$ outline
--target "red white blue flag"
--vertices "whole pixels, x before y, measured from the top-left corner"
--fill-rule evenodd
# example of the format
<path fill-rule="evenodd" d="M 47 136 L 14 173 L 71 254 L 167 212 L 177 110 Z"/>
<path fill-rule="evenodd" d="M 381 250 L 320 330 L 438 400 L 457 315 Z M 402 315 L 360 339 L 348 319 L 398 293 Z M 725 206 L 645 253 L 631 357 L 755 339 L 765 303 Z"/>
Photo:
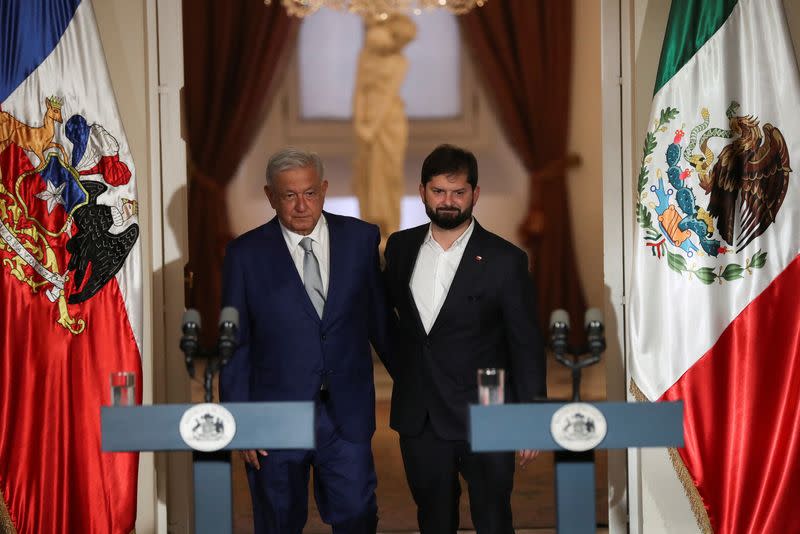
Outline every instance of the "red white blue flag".
<path fill-rule="evenodd" d="M 88 0 L 0 0 L 0 293 L 0 531 L 23 533 L 129 534 L 134 528 L 136 509 L 137 454 L 104 453 L 101 449 L 100 407 L 110 401 L 109 374 L 126 370 L 137 374 L 137 395 L 141 401 L 141 277 L 135 172 L 108 75 L 91 4 Z"/>

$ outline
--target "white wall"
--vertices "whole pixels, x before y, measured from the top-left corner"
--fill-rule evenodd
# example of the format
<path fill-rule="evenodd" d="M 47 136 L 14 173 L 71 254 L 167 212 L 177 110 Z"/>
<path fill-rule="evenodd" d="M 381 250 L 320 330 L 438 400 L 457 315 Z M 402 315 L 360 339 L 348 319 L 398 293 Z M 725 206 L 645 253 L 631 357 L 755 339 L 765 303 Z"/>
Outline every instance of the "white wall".
<path fill-rule="evenodd" d="M 152 215 L 152 194 L 149 171 L 152 155 L 149 144 L 149 125 L 147 119 L 147 52 L 145 1 L 103 0 L 93 2 L 97 22 L 115 95 L 136 169 L 141 234 L 142 264 L 146 270 L 143 282 L 144 317 L 142 342 L 143 384 L 143 403 L 152 403 L 154 389 L 153 378 L 153 333 L 152 322 L 147 320 L 153 313 L 152 288 L 152 278 L 147 268 L 152 262 L 152 229 L 148 222 Z M 137 530 L 142 533 L 154 532 L 155 518 L 154 498 L 155 494 L 155 461 L 153 453 L 142 453 L 140 458 Z"/>

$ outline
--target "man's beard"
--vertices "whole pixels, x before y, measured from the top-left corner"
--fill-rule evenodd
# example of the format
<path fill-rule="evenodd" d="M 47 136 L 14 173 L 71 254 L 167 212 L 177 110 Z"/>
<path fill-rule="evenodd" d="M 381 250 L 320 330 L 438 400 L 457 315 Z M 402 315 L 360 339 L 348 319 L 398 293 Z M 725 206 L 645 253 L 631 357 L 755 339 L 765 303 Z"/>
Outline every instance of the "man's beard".
<path fill-rule="evenodd" d="M 457 227 L 469 220 L 472 216 L 472 207 L 471 205 L 463 212 L 459 208 L 439 209 L 433 210 L 427 203 L 425 205 L 426 213 L 432 222 L 437 226 L 443 229 L 449 230 Z"/>

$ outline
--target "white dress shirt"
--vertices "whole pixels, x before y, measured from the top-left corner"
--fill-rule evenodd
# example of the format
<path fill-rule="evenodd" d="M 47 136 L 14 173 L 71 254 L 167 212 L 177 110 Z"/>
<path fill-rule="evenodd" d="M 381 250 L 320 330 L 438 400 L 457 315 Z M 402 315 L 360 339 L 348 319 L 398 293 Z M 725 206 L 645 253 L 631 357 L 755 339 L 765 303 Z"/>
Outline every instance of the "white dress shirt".
<path fill-rule="evenodd" d="M 327 294 L 329 282 L 329 234 L 327 222 L 323 213 L 320 217 L 315 227 L 309 235 L 305 236 L 296 233 L 289 230 L 281 222 L 280 226 L 285 241 L 301 280 L 304 282 L 304 274 L 303 263 L 305 252 L 299 244 L 304 237 L 309 237 L 312 241 L 312 250 L 317 259 L 319 264 L 324 296 L 327 298 Z"/>
<path fill-rule="evenodd" d="M 474 218 L 468 227 L 459 238 L 455 240 L 449 249 L 445 251 L 433 237 L 429 226 L 428 232 L 418 254 L 410 283 L 411 291 L 425 331 L 429 333 L 436 319 L 447 296 L 454 277 L 474 228 Z"/>

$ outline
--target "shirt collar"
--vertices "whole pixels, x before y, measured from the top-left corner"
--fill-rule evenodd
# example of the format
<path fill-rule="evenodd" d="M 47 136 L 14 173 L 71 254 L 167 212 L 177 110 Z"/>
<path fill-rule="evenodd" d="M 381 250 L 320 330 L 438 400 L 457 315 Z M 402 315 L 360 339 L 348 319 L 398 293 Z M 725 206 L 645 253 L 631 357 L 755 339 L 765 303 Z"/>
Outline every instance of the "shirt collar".
<path fill-rule="evenodd" d="M 282 232 L 285 238 L 291 245 L 291 249 L 293 250 L 297 248 L 301 240 L 305 237 L 309 237 L 314 242 L 321 245 L 321 236 L 323 227 L 327 227 L 327 222 L 323 213 L 320 217 L 312 232 L 305 236 L 292 231 L 287 228 L 279 221 Z"/>
<path fill-rule="evenodd" d="M 475 224 L 475 220 L 474 216 L 471 220 L 470 224 L 464 232 L 456 239 L 448 250 L 452 250 L 459 247 L 465 246 L 474 230 Z M 430 223 L 423 244 L 430 244 L 434 243 L 438 244 L 433 237 L 431 227 L 432 227 L 432 223 Z"/>

